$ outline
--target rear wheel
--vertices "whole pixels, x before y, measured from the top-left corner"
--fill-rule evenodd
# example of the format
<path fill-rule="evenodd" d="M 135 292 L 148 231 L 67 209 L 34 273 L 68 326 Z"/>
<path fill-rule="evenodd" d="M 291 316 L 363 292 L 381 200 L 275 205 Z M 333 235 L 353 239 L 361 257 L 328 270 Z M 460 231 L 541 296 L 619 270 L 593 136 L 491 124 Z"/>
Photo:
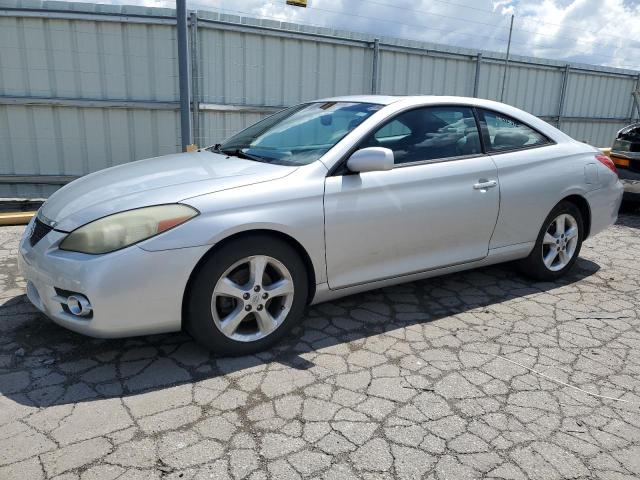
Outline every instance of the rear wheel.
<path fill-rule="evenodd" d="M 242 355 L 256 352 L 270 347 L 286 334 L 299 318 L 305 307 L 308 293 L 307 275 L 304 264 L 295 250 L 286 243 L 267 235 L 256 235 L 249 237 L 242 237 L 225 245 L 218 250 L 201 265 L 191 282 L 186 307 L 186 328 L 197 341 L 217 353 L 228 355 Z"/>
<path fill-rule="evenodd" d="M 520 270 L 525 274 L 537 280 L 550 281 L 556 280 L 568 272 L 574 264 L 579 254 L 584 234 L 584 222 L 580 211 L 576 205 L 570 202 L 560 202 L 551 212 L 546 219 L 540 231 L 535 245 L 530 255 L 519 263 Z"/>

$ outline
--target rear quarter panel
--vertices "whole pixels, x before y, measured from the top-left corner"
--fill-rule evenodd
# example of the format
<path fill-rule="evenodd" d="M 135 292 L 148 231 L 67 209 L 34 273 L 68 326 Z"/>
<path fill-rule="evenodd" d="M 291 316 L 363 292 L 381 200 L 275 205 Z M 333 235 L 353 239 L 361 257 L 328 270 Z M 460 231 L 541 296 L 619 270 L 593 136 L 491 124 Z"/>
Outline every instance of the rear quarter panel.
<path fill-rule="evenodd" d="M 500 187 L 500 210 L 495 230 L 489 248 L 495 248 L 535 241 L 545 219 L 553 207 L 565 197 L 576 194 L 585 197 L 588 192 L 600 188 L 596 179 L 588 179 L 588 172 L 598 166 L 591 147 L 569 141 L 543 147 L 492 155 L 497 167 Z"/>

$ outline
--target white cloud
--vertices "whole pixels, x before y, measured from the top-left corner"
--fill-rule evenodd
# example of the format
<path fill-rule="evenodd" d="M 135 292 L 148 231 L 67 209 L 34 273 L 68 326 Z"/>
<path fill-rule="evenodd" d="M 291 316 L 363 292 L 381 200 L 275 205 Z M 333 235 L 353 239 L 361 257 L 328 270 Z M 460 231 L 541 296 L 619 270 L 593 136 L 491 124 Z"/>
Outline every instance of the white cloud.
<path fill-rule="evenodd" d="M 531 55 L 542 56 L 598 64 L 639 69 L 640 63 L 640 4 L 618 0 L 576 0 L 561 6 L 551 0 L 544 0 L 539 2 L 523 3 L 518 10 L 522 16 L 520 24 L 524 30 L 529 31 L 521 34 L 531 45 Z"/>
<path fill-rule="evenodd" d="M 464 47 L 505 52 L 511 14 L 515 15 L 511 52 L 517 54 L 626 68 L 640 69 L 640 0 L 309 0 L 307 9 L 285 5 L 285 0 L 188 0 L 188 9 L 212 10 L 368 33 L 429 41 Z M 168 0 L 104 0 L 108 3 L 128 3 L 172 7 L 175 2 Z"/>

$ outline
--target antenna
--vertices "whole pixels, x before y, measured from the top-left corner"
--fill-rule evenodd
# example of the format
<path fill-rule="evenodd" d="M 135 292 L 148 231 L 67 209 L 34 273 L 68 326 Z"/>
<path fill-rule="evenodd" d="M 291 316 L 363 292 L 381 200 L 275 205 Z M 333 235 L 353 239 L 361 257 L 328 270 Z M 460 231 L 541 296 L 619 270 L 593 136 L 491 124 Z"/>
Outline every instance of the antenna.
<path fill-rule="evenodd" d="M 511 17 L 507 49 L 505 60 L 503 76 L 502 86 L 500 98 L 500 102 L 502 102 L 504 97 L 505 87 L 506 82 L 507 78 L 507 71 L 509 60 L 512 35 L 514 18 L 514 14 L 512 14 Z"/>

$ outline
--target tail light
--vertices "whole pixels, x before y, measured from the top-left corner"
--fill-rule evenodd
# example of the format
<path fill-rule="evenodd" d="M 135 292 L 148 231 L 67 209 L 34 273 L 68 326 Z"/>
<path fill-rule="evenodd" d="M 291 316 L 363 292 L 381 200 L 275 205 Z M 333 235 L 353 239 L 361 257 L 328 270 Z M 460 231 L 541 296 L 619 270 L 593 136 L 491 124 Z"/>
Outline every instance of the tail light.
<path fill-rule="evenodd" d="M 616 167 L 613 161 L 608 156 L 600 154 L 596 155 L 595 154 L 595 158 L 606 167 L 610 169 L 611 171 L 617 175 L 618 175 L 618 172 Z"/>
<path fill-rule="evenodd" d="M 622 158 L 615 156 L 610 157 L 616 166 L 616 167 L 629 168 L 630 164 L 630 160 L 628 159 Z"/>

